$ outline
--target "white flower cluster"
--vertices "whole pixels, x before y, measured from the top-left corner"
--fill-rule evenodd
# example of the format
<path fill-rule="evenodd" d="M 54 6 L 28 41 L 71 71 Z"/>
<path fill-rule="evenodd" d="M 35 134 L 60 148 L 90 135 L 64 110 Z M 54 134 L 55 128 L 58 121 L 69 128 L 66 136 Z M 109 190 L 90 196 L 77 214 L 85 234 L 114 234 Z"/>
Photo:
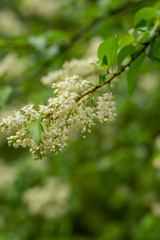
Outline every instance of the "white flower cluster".
<path fill-rule="evenodd" d="M 5 163 L 3 159 L 0 159 L 0 192 L 7 188 L 11 186 L 16 177 L 16 171 L 11 167 Z"/>
<path fill-rule="evenodd" d="M 115 116 L 115 113 L 112 112 L 115 110 L 115 102 L 112 101 L 112 94 L 105 93 L 103 96 L 99 96 L 98 98 L 97 105 L 97 118 L 101 123 L 111 121 L 113 121 Z"/>
<path fill-rule="evenodd" d="M 22 23 L 18 17 L 15 12 L 8 8 L 1 8 L 0 13 L 0 33 L 4 34 L 6 36 L 13 37 L 21 35 L 25 33 L 26 33 L 26 28 Z"/>
<path fill-rule="evenodd" d="M 61 70 L 58 70 L 50 73 L 42 78 L 41 81 L 44 85 L 50 86 L 55 82 L 60 79 L 62 80 L 66 78 L 68 76 L 72 76 L 76 73 L 79 77 L 79 78 L 83 80 L 84 78 L 88 80 L 88 76 L 89 78 L 91 75 L 93 80 L 93 75 L 95 75 L 98 70 L 96 70 L 94 66 L 90 63 L 96 62 L 97 58 L 95 57 L 91 57 L 89 58 L 80 60 L 74 59 L 69 62 L 65 62 L 63 65 Z"/>
<path fill-rule="evenodd" d="M 115 117 L 115 103 L 113 99 L 112 93 L 106 93 L 99 97 L 88 94 L 77 101 L 76 98 L 86 91 L 90 90 L 90 86 L 87 80 L 80 80 L 79 76 L 75 75 L 71 77 L 66 77 L 63 81 L 59 81 L 53 84 L 54 93 L 53 97 L 49 98 L 47 105 L 39 105 L 39 111 L 34 110 L 34 105 L 30 104 L 13 113 L 13 115 L 6 118 L 2 118 L 0 125 L 2 131 L 15 129 L 16 133 L 14 136 L 8 137 L 8 143 L 16 148 L 20 146 L 25 147 L 29 147 L 34 159 L 38 159 L 46 157 L 49 150 L 52 152 L 62 151 L 66 146 L 70 135 L 73 130 L 79 130 L 85 138 L 86 133 L 91 131 L 91 128 L 94 124 L 96 118 L 101 122 L 111 122 Z M 30 124 L 37 119 L 38 125 L 36 135 L 42 135 L 39 142 L 28 130 L 28 124 Z M 39 128 L 44 130 L 40 132 Z"/>
<path fill-rule="evenodd" d="M 7 54 L 1 61 L 0 68 L 0 75 L 4 75 L 2 74 L 6 73 L 6 77 L 4 77 L 8 80 L 9 79 L 14 79 L 16 77 L 20 76 L 26 70 L 29 65 L 29 60 L 28 62 L 27 58 L 18 58 L 18 55 L 14 53 L 9 53 L 11 54 Z M 16 69 L 15 67 L 16 64 Z"/>
<path fill-rule="evenodd" d="M 56 17 L 59 13 L 60 10 L 63 5 L 63 1 L 59 0 L 60 1 L 52 0 L 20 0 L 20 5 L 19 7 L 23 14 L 28 16 L 32 15 L 44 18 L 45 19 L 52 19 Z"/>
<path fill-rule="evenodd" d="M 31 215 L 35 215 L 40 214 L 47 218 L 57 218 L 62 216 L 66 214 L 68 210 L 67 203 L 68 199 L 70 195 L 70 189 L 68 184 L 64 183 L 57 178 L 55 177 L 49 177 L 46 181 L 44 185 L 42 187 L 36 186 L 25 191 L 22 197 L 24 203 L 28 204 L 27 205 L 28 210 Z"/>
<path fill-rule="evenodd" d="M 153 203 L 152 201 L 150 208 L 151 206 L 151 211 L 154 216 L 160 217 L 160 202 L 156 201 L 154 201 Z"/>

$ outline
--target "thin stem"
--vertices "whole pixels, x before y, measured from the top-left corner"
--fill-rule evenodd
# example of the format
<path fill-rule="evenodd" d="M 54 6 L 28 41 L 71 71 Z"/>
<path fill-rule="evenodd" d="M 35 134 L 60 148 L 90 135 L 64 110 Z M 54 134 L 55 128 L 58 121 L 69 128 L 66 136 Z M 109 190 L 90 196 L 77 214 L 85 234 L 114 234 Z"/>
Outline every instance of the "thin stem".
<path fill-rule="evenodd" d="M 156 38 L 160 33 L 160 31 L 158 28 L 158 34 L 156 35 L 147 42 L 142 45 L 144 45 L 143 48 L 138 51 L 132 58 L 128 63 L 123 66 L 122 67 L 118 72 L 114 73 L 112 77 L 107 80 L 106 81 L 103 85 L 98 85 L 92 89 L 88 91 L 83 93 L 82 95 L 78 96 L 75 100 L 75 102 L 79 101 L 80 99 L 89 94 L 94 92 L 98 89 L 102 87 L 107 84 L 110 84 L 111 81 L 118 76 L 123 72 L 124 72 L 126 68 L 130 66 L 132 63 L 133 62 L 143 53 L 150 44 L 152 39 Z M 50 117 L 53 113 L 52 112 L 46 115 L 45 116 L 46 118 Z"/>
<path fill-rule="evenodd" d="M 131 65 L 131 63 L 135 61 L 135 59 L 137 59 L 145 50 L 149 45 L 151 41 L 151 40 L 147 42 L 146 42 L 141 50 L 135 54 L 131 60 L 121 68 L 118 72 L 114 73 L 112 77 L 107 80 L 103 85 L 98 85 L 92 89 L 86 92 L 79 96 L 75 99 L 76 103 L 78 101 L 85 96 L 96 91 L 98 89 L 109 83 L 115 78 L 121 74 L 121 73 L 125 71 L 125 69 Z"/>

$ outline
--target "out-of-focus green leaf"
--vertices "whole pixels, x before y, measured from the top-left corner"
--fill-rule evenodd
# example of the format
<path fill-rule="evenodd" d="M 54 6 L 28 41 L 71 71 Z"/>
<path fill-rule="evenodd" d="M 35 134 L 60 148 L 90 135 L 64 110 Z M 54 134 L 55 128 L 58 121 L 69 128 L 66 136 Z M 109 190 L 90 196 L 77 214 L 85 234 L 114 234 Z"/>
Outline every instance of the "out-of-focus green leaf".
<path fill-rule="evenodd" d="M 10 86 L 4 86 L 6 87 L 1 87 L 0 90 L 0 108 L 2 108 L 7 102 L 9 98 L 13 91 L 13 88 Z"/>
<path fill-rule="evenodd" d="M 0 84 L 2 84 L 4 78 L 6 77 L 7 73 L 8 72 L 4 72 L 0 77 Z"/>
<path fill-rule="evenodd" d="M 4 39 L 0 39 L 0 46 L 1 46 L 5 45 L 6 41 Z"/>
<path fill-rule="evenodd" d="M 138 71 L 143 60 L 145 56 L 145 53 L 142 53 L 137 59 L 132 62 L 127 73 L 127 85 L 129 94 L 132 95 L 134 90 L 135 82 L 136 77 L 138 73 Z"/>
<path fill-rule="evenodd" d="M 46 37 L 49 42 L 52 42 L 56 40 L 64 39 L 68 39 L 69 37 L 69 36 L 68 32 L 67 32 L 60 30 L 55 30 L 51 31 L 47 31 L 45 34 Z"/>
<path fill-rule="evenodd" d="M 154 5 L 155 8 L 160 8 L 160 1 L 156 1 L 156 3 Z"/>

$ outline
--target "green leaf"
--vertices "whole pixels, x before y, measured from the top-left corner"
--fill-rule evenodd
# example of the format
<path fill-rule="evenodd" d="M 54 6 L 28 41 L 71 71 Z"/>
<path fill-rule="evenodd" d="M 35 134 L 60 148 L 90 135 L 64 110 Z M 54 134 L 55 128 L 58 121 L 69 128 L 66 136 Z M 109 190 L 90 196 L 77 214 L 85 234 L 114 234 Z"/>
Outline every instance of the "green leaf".
<path fill-rule="evenodd" d="M 106 55 L 106 57 L 107 61 L 109 66 L 112 66 L 115 61 L 117 56 L 118 44 L 118 37 L 116 36 L 112 37 L 111 37 L 102 43 L 100 45 L 98 49 L 98 58 L 101 60 L 103 60 Z"/>
<path fill-rule="evenodd" d="M 160 9 L 160 1 L 156 1 L 156 4 L 155 2 L 154 7 L 158 9 L 159 7 Z"/>
<path fill-rule="evenodd" d="M 100 68 L 104 70 L 107 70 L 108 68 L 108 63 L 107 58 L 108 57 L 104 56 L 102 61 L 100 63 Z"/>
<path fill-rule="evenodd" d="M 27 125 L 27 130 L 30 135 L 34 140 L 40 142 L 38 143 L 42 143 L 41 137 L 43 136 L 44 131 L 43 127 L 41 123 L 41 116 L 39 119 L 33 120 Z"/>
<path fill-rule="evenodd" d="M 104 56 L 102 61 L 102 65 L 103 64 L 107 66 L 108 64 L 107 58 L 108 57 Z"/>
<path fill-rule="evenodd" d="M 147 53 L 149 57 L 153 60 L 155 60 L 159 62 L 160 60 L 160 36 L 155 39 L 152 39 L 151 44 L 150 44 L 148 53 Z"/>
<path fill-rule="evenodd" d="M 93 65 L 104 70 L 107 70 L 108 68 L 108 62 L 106 56 L 104 56 L 102 61 L 100 61 L 100 60 L 95 63 L 90 63 Z"/>
<path fill-rule="evenodd" d="M 156 58 L 160 59 L 160 36 L 156 38 L 154 46 L 154 54 Z"/>
<path fill-rule="evenodd" d="M 69 37 L 69 33 L 66 31 L 67 32 L 58 29 L 58 30 L 53 29 L 55 30 L 50 30 L 45 33 L 44 34 L 48 42 L 53 43 L 53 42 L 58 40 L 58 41 L 62 39 L 66 39 L 66 41 Z"/>
<path fill-rule="evenodd" d="M 135 37 L 128 34 L 124 35 L 126 36 L 123 36 L 119 44 L 119 49 L 121 49 L 128 45 L 129 45 L 135 42 L 136 41 Z"/>
<path fill-rule="evenodd" d="M 106 80 L 106 79 L 105 75 L 99 75 L 99 83 L 102 87 L 103 86 Z"/>
<path fill-rule="evenodd" d="M 103 75 L 99 75 L 99 83 L 102 87 L 106 81 L 110 79 L 113 75 L 109 74 L 105 75 L 101 74 Z"/>
<path fill-rule="evenodd" d="M 0 46 L 5 46 L 6 45 L 6 41 L 4 39 L 0 39 Z"/>
<path fill-rule="evenodd" d="M 140 9 L 136 14 L 134 20 L 134 26 L 136 27 L 145 26 L 148 20 L 154 18 L 156 13 L 155 14 L 155 10 L 154 9 L 150 7 L 145 7 L 147 8 Z"/>
<path fill-rule="evenodd" d="M 135 82 L 136 77 L 141 64 L 146 54 L 144 53 L 142 53 L 137 59 L 132 62 L 127 73 L 127 85 L 129 94 L 132 95 L 134 90 Z"/>
<path fill-rule="evenodd" d="M 137 41 L 140 43 L 144 43 L 148 41 L 150 35 L 149 32 L 139 32 L 139 36 L 137 37 Z"/>
<path fill-rule="evenodd" d="M 4 72 L 4 74 L 3 72 L 1 76 L 0 74 L 0 84 L 2 84 L 2 83 L 5 78 L 7 74 L 7 72 Z"/>
<path fill-rule="evenodd" d="M 92 63 L 90 64 L 96 67 L 100 67 L 100 65 L 101 61 L 98 61 L 94 63 Z"/>
<path fill-rule="evenodd" d="M 155 24 L 153 26 L 149 33 L 150 35 L 151 38 L 155 33 L 159 25 L 160 21 L 158 19 Z"/>
<path fill-rule="evenodd" d="M 130 55 L 135 51 L 135 47 L 131 45 L 129 45 L 127 46 L 122 49 L 121 50 L 118 55 L 117 61 L 118 63 L 118 69 L 119 71 L 122 65 L 123 60 L 124 61 L 126 57 Z"/>
<path fill-rule="evenodd" d="M 4 86 L 6 87 L 1 87 L 0 90 L 0 108 L 2 108 L 7 102 L 9 98 L 13 91 L 13 88 L 10 86 Z"/>

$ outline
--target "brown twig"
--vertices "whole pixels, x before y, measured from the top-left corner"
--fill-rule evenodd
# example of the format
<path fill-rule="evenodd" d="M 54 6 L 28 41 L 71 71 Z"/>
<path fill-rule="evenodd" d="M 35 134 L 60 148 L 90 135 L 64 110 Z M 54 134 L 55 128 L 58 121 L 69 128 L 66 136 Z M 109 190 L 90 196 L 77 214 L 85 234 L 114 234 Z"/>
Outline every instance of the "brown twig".
<path fill-rule="evenodd" d="M 78 101 L 85 96 L 96 91 L 96 90 L 100 88 L 104 85 L 108 84 L 109 83 L 116 77 L 120 75 L 126 68 L 130 66 L 133 61 L 139 57 L 137 56 L 140 56 L 145 50 L 150 43 L 150 41 L 146 43 L 145 43 L 144 47 L 138 52 L 134 55 L 132 59 L 126 64 L 117 72 L 102 85 L 98 85 L 92 89 L 84 93 L 76 98 L 75 101 L 76 102 Z M 46 115 L 45 116 L 46 118 L 50 117 L 53 113 L 52 111 L 51 113 L 49 113 Z"/>
<path fill-rule="evenodd" d="M 132 63 L 133 62 L 143 53 L 150 44 L 151 42 L 151 40 L 155 39 L 159 34 L 160 36 L 160 29 L 157 29 L 157 34 L 147 42 L 143 43 L 143 48 L 138 51 L 132 58 L 128 63 L 123 66 L 122 67 L 118 72 L 114 73 L 112 77 L 107 80 L 106 81 L 103 85 L 100 85 L 100 84 L 88 91 L 83 93 L 82 95 L 78 96 L 75 100 L 75 102 L 79 101 L 80 99 L 89 94 L 94 92 L 98 89 L 102 87 L 107 84 L 109 84 L 112 80 L 118 76 L 123 72 L 124 72 L 126 68 L 130 66 Z M 46 118 L 50 117 L 53 113 L 52 112 L 46 115 L 45 116 Z"/>
<path fill-rule="evenodd" d="M 130 66 L 132 62 L 140 56 L 145 50 L 150 43 L 150 41 L 145 43 L 143 48 L 133 56 L 133 58 L 126 64 L 117 72 L 113 74 L 113 76 L 106 81 L 103 85 L 98 85 L 92 89 L 84 93 L 75 99 L 76 102 L 85 96 L 96 91 L 96 90 L 100 88 L 104 85 L 105 85 L 109 83 L 115 78 L 121 74 L 126 68 Z"/>

